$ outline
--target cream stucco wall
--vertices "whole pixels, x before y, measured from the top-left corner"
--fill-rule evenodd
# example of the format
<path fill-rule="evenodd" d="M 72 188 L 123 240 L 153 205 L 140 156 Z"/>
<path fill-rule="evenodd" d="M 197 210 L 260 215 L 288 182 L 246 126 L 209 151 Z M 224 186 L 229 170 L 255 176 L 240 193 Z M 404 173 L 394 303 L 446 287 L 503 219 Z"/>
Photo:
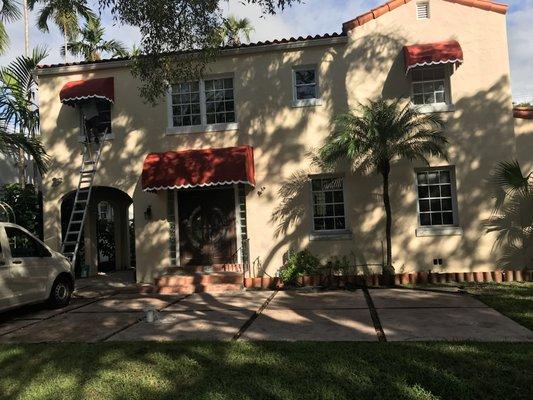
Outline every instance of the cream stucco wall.
<path fill-rule="evenodd" d="M 413 166 L 403 162 L 393 167 L 391 192 L 394 221 L 393 257 L 396 269 L 406 271 L 434 269 L 433 258 L 444 258 L 443 270 L 452 271 L 494 269 L 496 256 L 491 252 L 493 238 L 485 234 L 482 222 L 489 215 L 491 206 L 490 192 L 485 182 L 491 168 L 498 160 L 512 157 L 515 152 L 505 15 L 437 0 L 431 0 L 431 21 L 416 21 L 414 1 L 350 32 L 347 42 L 317 46 L 223 56 L 207 68 L 206 74 L 233 73 L 239 129 L 235 131 L 166 135 L 166 100 L 154 107 L 144 104 L 136 89 L 137 84 L 126 68 L 97 69 L 79 72 L 74 68 L 63 73 L 48 71 L 39 76 L 43 138 L 54 163 L 44 181 L 45 211 L 45 240 L 57 249 L 60 241 L 59 211 L 61 198 L 76 187 L 81 156 L 76 130 L 78 119 L 73 109 L 60 104 L 58 92 L 70 80 L 114 76 L 116 102 L 113 108 L 113 130 L 115 137 L 106 147 L 95 184 L 119 188 L 133 198 L 135 207 L 138 281 L 149 282 L 169 265 L 165 193 L 152 194 L 141 192 L 140 181 L 143 159 L 148 152 L 249 144 L 254 146 L 257 188 L 265 187 L 264 191 L 252 190 L 247 197 L 248 229 L 251 254 L 257 273 L 275 274 L 287 249 L 307 247 L 324 258 L 347 255 L 358 264 L 381 263 L 384 234 L 384 214 L 379 196 L 382 184 L 377 176 L 345 174 L 347 221 L 353 234 L 350 240 L 310 241 L 311 223 L 310 191 L 305 182 L 292 200 L 285 203 L 278 193 L 282 185 L 291 181 L 298 185 L 294 175 L 321 172 L 310 169 L 308 153 L 321 144 L 330 131 L 332 117 L 366 99 L 381 96 L 388 98 L 409 96 L 410 84 L 404 72 L 401 50 L 404 45 L 458 39 L 464 51 L 466 61 L 451 76 L 452 96 L 456 111 L 444 114 L 447 124 L 446 133 L 451 143 L 449 161 L 433 160 L 432 165 L 455 165 L 458 191 L 459 222 L 465 233 L 461 236 L 416 237 L 417 213 Z M 292 67 L 307 64 L 318 66 L 322 106 L 292 108 Z M 282 214 L 293 219 L 274 220 L 273 215 L 281 204 L 290 204 L 290 211 Z M 153 218 L 146 222 L 143 212 L 152 205 Z M 60 185 L 52 186 L 53 178 L 64 180 Z M 285 224 L 285 230 L 278 230 L 280 222 Z"/>

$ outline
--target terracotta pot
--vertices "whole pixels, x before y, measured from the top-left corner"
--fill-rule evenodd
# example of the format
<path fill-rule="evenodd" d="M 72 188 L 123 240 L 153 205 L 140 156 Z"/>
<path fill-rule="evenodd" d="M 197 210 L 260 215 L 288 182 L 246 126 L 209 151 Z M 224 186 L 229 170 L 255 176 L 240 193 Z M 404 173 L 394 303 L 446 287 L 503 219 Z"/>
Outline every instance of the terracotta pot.
<path fill-rule="evenodd" d="M 493 274 L 493 278 L 496 283 L 501 283 L 503 280 L 503 275 L 501 271 L 494 271 Z"/>
<path fill-rule="evenodd" d="M 455 281 L 459 283 L 463 283 L 464 281 L 464 273 L 456 273 L 454 274 L 455 276 Z"/>
<path fill-rule="evenodd" d="M 484 276 L 482 272 L 475 272 L 474 274 L 474 278 L 475 282 L 481 283 L 484 282 Z"/>
<path fill-rule="evenodd" d="M 378 287 L 380 286 L 379 275 L 375 274 L 373 274 L 372 277 L 372 285 Z"/>
<path fill-rule="evenodd" d="M 529 119 L 533 119 L 533 106 L 521 106 L 519 107 L 514 107 L 513 112 L 515 118 Z"/>
<path fill-rule="evenodd" d="M 262 285 L 262 278 L 260 277 L 254 277 L 253 280 L 253 288 L 258 289 L 260 289 Z"/>
<path fill-rule="evenodd" d="M 445 281 L 448 283 L 454 282 L 455 280 L 455 274 L 451 273 L 446 273 L 445 276 Z"/>
<path fill-rule="evenodd" d="M 464 280 L 467 282 L 474 282 L 474 274 L 471 272 L 467 272 L 465 273 L 464 274 Z"/>
<path fill-rule="evenodd" d="M 523 277 L 522 270 L 515 270 L 514 273 L 514 277 L 515 281 L 519 282 L 523 282 L 524 281 Z"/>
<path fill-rule="evenodd" d="M 245 277 L 244 280 L 244 286 L 247 288 L 253 288 L 253 278 L 249 277 Z"/>
<path fill-rule="evenodd" d="M 404 276 L 400 274 L 396 274 L 394 278 L 394 284 L 397 285 L 401 285 L 402 283 L 402 276 Z"/>
<path fill-rule="evenodd" d="M 312 281 L 311 276 L 307 275 L 304 275 L 302 278 L 302 282 L 303 286 L 310 286 L 312 285 Z"/>
<path fill-rule="evenodd" d="M 507 282 L 512 282 L 513 280 L 513 271 L 512 271 L 509 270 L 504 272 L 504 281 Z"/>
<path fill-rule="evenodd" d="M 401 280 L 400 280 L 402 285 L 406 285 L 411 283 L 411 274 L 409 274 L 405 273 L 401 275 Z"/>
<path fill-rule="evenodd" d="M 271 288 L 272 284 L 272 279 L 269 277 L 262 277 L 262 280 L 261 285 L 262 289 L 267 289 Z"/>
<path fill-rule="evenodd" d="M 491 272 L 485 272 L 483 273 L 484 281 L 487 282 L 491 282 L 493 281 L 492 274 Z"/>

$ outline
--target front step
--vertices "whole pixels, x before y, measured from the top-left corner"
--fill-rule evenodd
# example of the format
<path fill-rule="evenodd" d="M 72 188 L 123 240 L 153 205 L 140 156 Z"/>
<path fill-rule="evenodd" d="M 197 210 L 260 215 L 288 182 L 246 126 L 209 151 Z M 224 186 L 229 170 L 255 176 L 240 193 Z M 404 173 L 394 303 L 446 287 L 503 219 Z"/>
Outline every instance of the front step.
<path fill-rule="evenodd" d="M 183 273 L 167 274 L 156 279 L 154 288 L 155 292 L 162 294 L 174 294 L 209 293 L 217 293 L 233 291 L 239 291 L 243 289 L 243 277 L 242 273 L 233 272 L 199 273 L 187 274 Z"/>
<path fill-rule="evenodd" d="M 167 269 L 171 273 L 183 273 L 187 274 L 204 273 L 209 274 L 213 273 L 228 272 L 234 272 L 243 273 L 243 264 L 211 264 L 213 265 L 199 266 L 189 266 L 171 267 Z"/>

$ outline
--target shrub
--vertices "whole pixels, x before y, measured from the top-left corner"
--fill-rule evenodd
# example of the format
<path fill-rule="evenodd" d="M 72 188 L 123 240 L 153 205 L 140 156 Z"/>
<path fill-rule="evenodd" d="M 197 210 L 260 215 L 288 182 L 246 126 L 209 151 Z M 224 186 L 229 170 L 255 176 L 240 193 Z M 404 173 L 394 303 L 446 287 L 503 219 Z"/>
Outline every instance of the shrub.
<path fill-rule="evenodd" d="M 22 188 L 20 184 L 15 183 L 13 184 L 7 184 L 0 188 L 0 201 L 6 203 L 12 207 L 14 211 L 17 224 L 25 228 L 32 233 L 37 234 L 39 218 L 40 217 L 39 202 L 37 192 L 34 186 L 29 184 Z"/>
<path fill-rule="evenodd" d="M 287 260 L 284 266 L 280 270 L 280 279 L 286 284 L 295 284 L 297 280 L 298 276 L 315 274 L 320 266 L 319 260 L 307 250 L 304 250 L 299 252 L 290 251 L 288 254 Z"/>

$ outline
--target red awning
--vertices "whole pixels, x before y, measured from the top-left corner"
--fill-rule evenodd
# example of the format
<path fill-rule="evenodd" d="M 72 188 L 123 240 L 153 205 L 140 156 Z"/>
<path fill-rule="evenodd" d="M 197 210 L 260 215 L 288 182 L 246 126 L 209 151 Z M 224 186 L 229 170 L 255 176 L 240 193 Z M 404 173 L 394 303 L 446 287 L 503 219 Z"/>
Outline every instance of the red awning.
<path fill-rule="evenodd" d="M 142 190 L 147 191 L 152 191 L 170 189 L 178 189 L 242 183 L 243 184 L 255 185 L 254 171 L 253 148 L 249 146 L 242 146 L 238 147 L 179 151 L 170 151 L 162 153 L 149 153 L 144 162 L 142 176 Z"/>
<path fill-rule="evenodd" d="M 406 46 L 404 48 L 404 52 L 406 72 L 415 67 L 450 63 L 455 64 L 459 64 L 463 63 L 463 52 L 459 43 L 454 40 L 443 42 L 438 43 Z"/>
<path fill-rule="evenodd" d="M 62 103 L 74 106 L 76 103 L 91 99 L 99 99 L 114 103 L 114 77 L 105 78 L 74 81 L 66 83 L 60 91 L 60 99 Z"/>

